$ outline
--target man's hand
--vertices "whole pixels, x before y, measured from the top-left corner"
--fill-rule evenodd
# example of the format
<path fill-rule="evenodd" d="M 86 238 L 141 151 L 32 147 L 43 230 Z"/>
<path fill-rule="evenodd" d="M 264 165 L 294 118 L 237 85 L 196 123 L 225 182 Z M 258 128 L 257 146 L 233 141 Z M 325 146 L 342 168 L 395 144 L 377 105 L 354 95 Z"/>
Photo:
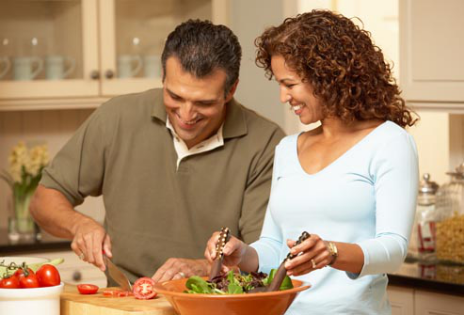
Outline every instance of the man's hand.
<path fill-rule="evenodd" d="M 78 255 L 80 259 L 97 266 L 100 270 L 105 271 L 105 266 L 102 253 L 104 252 L 108 257 L 112 257 L 111 248 L 111 241 L 109 236 L 101 225 L 92 219 L 88 218 L 85 218 L 75 225 L 74 236 L 71 246 L 74 252 Z"/>
<path fill-rule="evenodd" d="M 201 276 L 207 276 L 210 270 L 210 266 L 206 260 L 202 259 L 194 260 L 195 259 L 170 258 L 160 267 L 152 277 L 155 282 L 161 282 L 171 280 L 179 279 L 196 275 Z"/>

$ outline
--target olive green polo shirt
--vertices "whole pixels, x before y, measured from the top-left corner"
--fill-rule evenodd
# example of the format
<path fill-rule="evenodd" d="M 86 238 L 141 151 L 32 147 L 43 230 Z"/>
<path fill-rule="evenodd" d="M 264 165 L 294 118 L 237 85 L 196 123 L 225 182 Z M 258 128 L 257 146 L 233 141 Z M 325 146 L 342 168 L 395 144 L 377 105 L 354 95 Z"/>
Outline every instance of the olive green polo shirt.
<path fill-rule="evenodd" d="M 43 173 L 41 185 L 61 191 L 74 206 L 81 204 L 86 196 L 103 196 L 106 213 L 104 225 L 111 239 L 114 262 L 126 272 L 132 281 L 141 276 L 151 276 L 170 257 L 202 258 L 207 241 L 213 232 L 224 226 L 229 227 L 232 234 L 250 244 L 259 237 L 270 191 L 274 149 L 284 134 L 278 126 L 233 100 L 226 105 L 226 119 L 223 126 L 224 145 L 209 151 L 185 157 L 177 167 L 177 156 L 170 131 L 166 126 L 166 113 L 161 89 L 154 89 L 145 92 L 113 98 L 98 108 L 60 151 Z"/>

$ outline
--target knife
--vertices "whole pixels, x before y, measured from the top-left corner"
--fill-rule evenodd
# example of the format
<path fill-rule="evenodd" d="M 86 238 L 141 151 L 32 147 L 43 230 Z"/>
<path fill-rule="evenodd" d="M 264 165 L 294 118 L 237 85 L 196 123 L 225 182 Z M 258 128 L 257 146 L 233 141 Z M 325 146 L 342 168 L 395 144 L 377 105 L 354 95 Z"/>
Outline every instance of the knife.
<path fill-rule="evenodd" d="M 118 283 L 123 290 L 128 291 L 132 291 L 132 286 L 130 282 L 123 272 L 105 255 L 103 255 L 104 260 L 106 265 L 108 269 L 109 274 L 114 281 Z"/>

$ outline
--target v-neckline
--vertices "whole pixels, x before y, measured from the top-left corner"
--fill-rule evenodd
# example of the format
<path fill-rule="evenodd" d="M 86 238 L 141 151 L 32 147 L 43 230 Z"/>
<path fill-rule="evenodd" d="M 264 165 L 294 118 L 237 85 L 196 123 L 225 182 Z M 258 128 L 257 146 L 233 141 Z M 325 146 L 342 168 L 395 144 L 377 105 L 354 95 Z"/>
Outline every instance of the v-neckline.
<path fill-rule="evenodd" d="M 336 164 L 351 152 L 355 150 L 359 146 L 369 138 L 379 129 L 390 121 L 386 121 L 379 125 L 366 135 L 357 142 L 342 154 L 329 164 L 320 170 L 314 173 L 308 173 L 303 167 L 300 160 L 298 153 L 298 139 L 304 132 L 299 133 L 296 138 L 295 145 L 295 154 L 298 166 L 301 172 L 307 176 L 314 177 L 326 172 L 326 170 L 331 169 L 334 164 Z"/>

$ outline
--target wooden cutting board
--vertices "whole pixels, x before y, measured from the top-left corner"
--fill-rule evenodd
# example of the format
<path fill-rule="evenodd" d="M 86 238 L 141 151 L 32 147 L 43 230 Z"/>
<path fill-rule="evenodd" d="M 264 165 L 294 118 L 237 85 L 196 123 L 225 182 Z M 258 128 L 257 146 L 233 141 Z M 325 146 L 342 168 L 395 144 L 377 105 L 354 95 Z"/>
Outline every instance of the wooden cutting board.
<path fill-rule="evenodd" d="M 76 286 L 69 285 L 65 285 L 64 291 L 61 295 L 60 300 L 60 315 L 109 315 L 113 314 L 124 315 L 171 315 L 176 314 L 175 311 L 167 300 L 159 294 L 156 298 L 149 300 L 139 300 L 134 298 L 134 296 L 124 297 L 111 297 L 103 296 L 103 292 L 107 288 L 99 289 L 98 294 L 90 295 L 83 295 L 78 293 Z M 108 288 L 111 289 L 118 289 L 116 288 Z"/>

